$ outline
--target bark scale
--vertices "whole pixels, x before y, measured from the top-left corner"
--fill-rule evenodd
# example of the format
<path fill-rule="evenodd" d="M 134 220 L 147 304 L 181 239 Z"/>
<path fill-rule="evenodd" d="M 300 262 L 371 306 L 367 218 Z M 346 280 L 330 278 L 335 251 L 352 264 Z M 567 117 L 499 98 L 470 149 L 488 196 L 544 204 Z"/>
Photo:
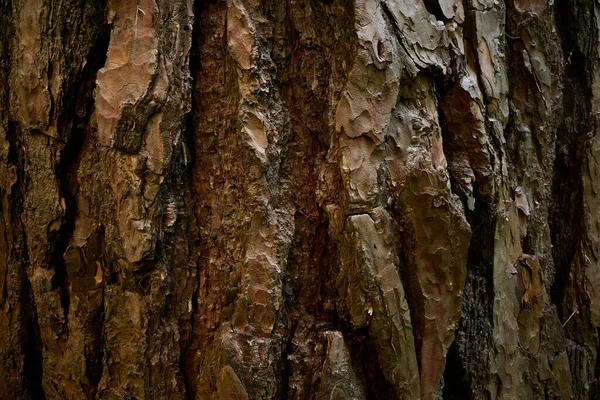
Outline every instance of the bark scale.
<path fill-rule="evenodd" d="M 135 0 L 78 1 L 0 0 L 0 397 L 31 399 L 143 398 L 443 399 L 600 398 L 598 347 L 600 320 L 600 146 L 597 123 L 600 112 L 600 5 L 591 0 L 420 0 L 409 2 L 390 0 Z"/>

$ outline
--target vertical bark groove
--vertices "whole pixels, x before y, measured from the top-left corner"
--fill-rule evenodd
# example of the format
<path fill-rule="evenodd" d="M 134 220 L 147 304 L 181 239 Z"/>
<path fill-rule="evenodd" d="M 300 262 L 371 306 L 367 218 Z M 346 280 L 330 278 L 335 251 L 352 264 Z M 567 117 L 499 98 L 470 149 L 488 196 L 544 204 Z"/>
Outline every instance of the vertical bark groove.
<path fill-rule="evenodd" d="M 96 3 L 76 0 L 0 0 L 0 161 L 0 397 L 20 399 L 152 399 L 339 399 L 343 398 L 488 399 L 595 398 L 600 396 L 599 372 L 600 280 L 600 141 L 597 137 L 600 93 L 600 4 L 591 0 L 419 0 L 409 3 L 390 0 L 109 0 Z"/>

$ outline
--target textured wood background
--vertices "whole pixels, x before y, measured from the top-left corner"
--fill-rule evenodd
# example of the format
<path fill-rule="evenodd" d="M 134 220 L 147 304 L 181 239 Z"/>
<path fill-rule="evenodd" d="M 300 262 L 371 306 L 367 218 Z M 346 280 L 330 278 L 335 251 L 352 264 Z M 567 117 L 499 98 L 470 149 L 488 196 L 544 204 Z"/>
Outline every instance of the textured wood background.
<path fill-rule="evenodd" d="M 145 0 L 0 0 L 0 398 L 13 399 L 569 399 L 600 398 L 598 349 L 600 320 L 600 113 L 600 3 L 591 0 Z"/>

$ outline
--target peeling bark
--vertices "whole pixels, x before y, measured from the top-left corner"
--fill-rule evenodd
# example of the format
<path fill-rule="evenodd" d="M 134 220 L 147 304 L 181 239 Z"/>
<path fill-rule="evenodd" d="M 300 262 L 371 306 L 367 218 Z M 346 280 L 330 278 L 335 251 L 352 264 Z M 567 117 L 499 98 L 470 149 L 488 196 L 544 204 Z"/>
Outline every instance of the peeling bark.
<path fill-rule="evenodd" d="M 428 0 L 409 2 L 386 0 L 198 0 L 82 1 L 0 0 L 0 241 L 0 397 L 20 399 L 156 398 L 193 399 L 364 399 L 599 398 L 600 269 L 598 100 L 600 87 L 600 5 L 590 0 Z"/>

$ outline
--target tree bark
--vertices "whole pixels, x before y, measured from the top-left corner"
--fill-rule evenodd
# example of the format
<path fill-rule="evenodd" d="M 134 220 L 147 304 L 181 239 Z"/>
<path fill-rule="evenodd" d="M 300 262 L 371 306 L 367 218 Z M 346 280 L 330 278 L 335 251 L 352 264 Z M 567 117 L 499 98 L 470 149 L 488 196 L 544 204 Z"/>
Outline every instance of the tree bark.
<path fill-rule="evenodd" d="M 0 0 L 0 398 L 23 399 L 483 399 L 600 398 L 600 123 L 600 3 L 590 0 L 161 0 Z"/>

